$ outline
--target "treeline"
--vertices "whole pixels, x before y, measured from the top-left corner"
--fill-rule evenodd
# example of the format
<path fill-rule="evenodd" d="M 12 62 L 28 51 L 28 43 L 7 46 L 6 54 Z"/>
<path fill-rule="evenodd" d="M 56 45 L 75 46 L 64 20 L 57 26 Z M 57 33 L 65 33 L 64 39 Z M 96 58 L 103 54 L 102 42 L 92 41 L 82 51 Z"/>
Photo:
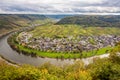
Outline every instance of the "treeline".
<path fill-rule="evenodd" d="M 105 16 L 101 15 L 102 16 L 98 15 L 78 15 L 80 16 L 76 16 L 66 17 L 62 19 L 58 22 L 55 24 L 76 24 L 86 26 L 101 27 L 120 27 L 119 24 L 120 26 L 120 16 L 118 15 L 103 15 Z"/>
<path fill-rule="evenodd" d="M 17 67 L 6 64 L 4 62 L 0 62 L 0 80 L 119 80 L 120 78 L 120 56 L 114 53 L 115 51 L 116 53 L 116 48 L 111 54 L 109 58 L 100 59 L 98 58 L 94 59 L 94 62 L 86 66 L 85 66 L 83 62 L 79 61 L 78 61 L 71 65 L 67 65 L 67 64 L 62 67 L 55 66 L 49 63 L 45 63 L 44 65 L 37 67 L 32 66 L 28 65 L 24 65 L 20 66 Z"/>

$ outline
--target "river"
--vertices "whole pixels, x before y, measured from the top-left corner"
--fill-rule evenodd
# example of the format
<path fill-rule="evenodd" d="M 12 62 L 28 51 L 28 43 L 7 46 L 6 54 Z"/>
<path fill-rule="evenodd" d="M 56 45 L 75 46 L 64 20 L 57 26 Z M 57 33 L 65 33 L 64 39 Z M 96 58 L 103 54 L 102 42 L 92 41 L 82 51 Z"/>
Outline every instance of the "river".
<path fill-rule="evenodd" d="M 1 38 L 0 39 L 0 55 L 4 57 L 6 59 L 14 63 L 22 65 L 20 64 L 28 64 L 36 66 L 39 66 L 45 63 L 50 62 L 50 63 L 58 66 L 62 66 L 66 64 L 72 64 L 77 60 L 80 60 L 80 59 L 73 60 L 75 59 L 63 59 L 65 60 L 58 59 L 48 58 L 34 57 L 29 56 L 22 54 L 20 54 L 15 51 L 11 48 L 7 42 L 7 38 L 11 35 L 9 34 Z M 96 57 L 105 58 L 103 57 L 107 57 L 110 55 L 108 54 L 103 54 L 105 55 L 96 56 L 88 58 L 85 58 L 81 59 L 85 64 L 88 64 L 94 61 L 92 60 Z"/>

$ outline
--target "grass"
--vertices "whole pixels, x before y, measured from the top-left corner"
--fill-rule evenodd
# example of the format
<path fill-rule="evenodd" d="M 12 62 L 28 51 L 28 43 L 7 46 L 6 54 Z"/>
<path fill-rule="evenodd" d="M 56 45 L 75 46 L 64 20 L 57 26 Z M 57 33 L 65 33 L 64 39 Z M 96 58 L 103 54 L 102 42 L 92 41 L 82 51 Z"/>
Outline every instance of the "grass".
<path fill-rule="evenodd" d="M 95 50 L 87 52 L 85 52 L 85 51 L 81 53 L 83 54 L 82 57 L 80 53 L 63 53 L 51 52 L 47 52 L 39 51 L 34 49 L 30 49 L 18 44 L 16 44 L 16 45 L 20 51 L 24 51 L 28 53 L 29 54 L 34 53 L 38 56 L 42 57 L 55 58 L 69 59 L 80 58 L 85 58 L 94 56 L 99 55 L 101 55 L 107 53 L 106 51 L 108 50 L 109 51 L 113 48 L 109 47 L 102 48 L 97 51 Z"/>

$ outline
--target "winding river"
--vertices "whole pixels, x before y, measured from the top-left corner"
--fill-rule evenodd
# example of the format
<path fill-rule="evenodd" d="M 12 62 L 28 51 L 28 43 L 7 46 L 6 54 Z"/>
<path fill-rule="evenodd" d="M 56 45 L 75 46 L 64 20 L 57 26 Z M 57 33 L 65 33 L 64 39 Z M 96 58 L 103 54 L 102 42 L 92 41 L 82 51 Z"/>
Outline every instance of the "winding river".
<path fill-rule="evenodd" d="M 27 56 L 23 54 L 18 54 L 16 51 L 12 50 L 12 48 L 8 45 L 7 40 L 7 38 L 11 35 L 9 34 L 1 38 L 0 39 L 0 55 L 4 57 L 6 59 L 14 63 L 22 65 L 20 64 L 28 64 L 36 66 L 39 66 L 45 63 L 50 62 L 50 63 L 58 66 L 62 66 L 66 64 L 72 64 L 77 60 L 80 60 L 80 59 L 73 60 L 75 59 L 67 59 L 63 60 L 59 59 L 47 58 L 35 57 Z M 107 57 L 110 55 L 108 54 L 103 54 L 105 55 L 96 56 L 88 58 L 82 59 L 81 59 L 85 64 L 88 64 L 94 61 L 92 60 L 96 57 L 101 57 L 99 58 Z"/>

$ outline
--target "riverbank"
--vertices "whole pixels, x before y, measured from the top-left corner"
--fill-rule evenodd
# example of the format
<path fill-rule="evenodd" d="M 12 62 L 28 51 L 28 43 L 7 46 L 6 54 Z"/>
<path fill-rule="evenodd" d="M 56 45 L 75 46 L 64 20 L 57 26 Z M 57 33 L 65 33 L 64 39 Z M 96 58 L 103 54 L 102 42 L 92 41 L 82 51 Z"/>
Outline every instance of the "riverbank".
<path fill-rule="evenodd" d="M 33 49 L 26 46 L 23 46 L 19 44 L 18 43 L 16 40 L 16 38 L 17 34 L 13 34 L 15 35 L 10 36 L 8 40 L 8 42 L 12 49 L 16 51 L 20 54 L 21 53 L 25 55 L 31 55 L 33 57 L 37 57 L 38 56 L 44 58 L 48 57 L 46 58 L 64 59 L 75 59 L 80 58 L 78 59 L 86 58 L 94 56 L 98 56 L 103 54 L 108 53 L 112 50 L 112 47 L 105 47 L 98 50 L 94 50 L 86 52 L 86 51 L 79 53 L 68 53 L 60 52 L 62 53 L 57 52 L 59 53 L 55 52 L 45 52 L 38 50 Z"/>
<path fill-rule="evenodd" d="M 0 56 L 0 63 L 3 62 L 9 65 L 13 66 L 18 67 L 18 64 L 14 63 L 9 60 L 8 60 L 2 56 Z"/>
<path fill-rule="evenodd" d="M 119 61 L 113 57 L 113 58 L 112 57 L 108 58 L 101 59 L 97 58 L 97 59 L 95 58 L 93 62 L 88 65 L 83 65 L 85 64 L 81 61 L 77 61 L 70 65 L 66 64 L 62 67 L 60 66 L 56 66 L 52 64 L 48 63 L 45 63 L 44 65 L 37 67 L 29 65 L 26 65 L 18 67 L 11 66 L 3 63 L 0 63 L 0 79 L 3 80 L 44 80 L 42 79 L 47 80 L 80 80 L 78 79 L 83 80 L 105 80 L 103 79 L 110 80 L 119 80 L 120 78 L 119 73 L 120 75 L 120 68 Z M 108 55 L 106 55 L 106 57 L 108 57 Z M 120 61 L 120 58 L 118 58 L 119 59 Z M 105 57 L 105 55 L 103 56 Z M 103 57 L 102 55 L 101 57 Z M 117 55 L 116 57 L 118 57 Z"/>
<path fill-rule="evenodd" d="M 8 37 L 12 34 L 8 34 L 10 35 L 7 35 L 0 39 L 0 46 L 1 44 L 0 49 L 0 55 L 4 56 L 5 59 L 6 57 L 6 59 L 11 61 L 17 64 L 28 64 L 36 66 L 39 66 L 44 64 L 48 62 L 49 62 L 54 65 L 58 66 L 62 66 L 66 64 L 72 64 L 77 60 L 81 60 L 85 63 L 83 64 L 88 64 L 92 62 L 94 58 L 97 58 L 95 57 L 94 56 L 93 54 L 93 57 L 86 58 L 82 58 L 82 59 L 78 57 L 80 59 L 74 58 L 68 58 L 68 57 L 65 59 L 61 59 L 61 55 L 60 58 L 49 58 L 45 57 L 33 56 L 28 55 L 30 54 L 25 55 L 17 52 L 15 51 L 8 45 L 7 41 Z M 98 54 L 98 56 L 96 57 L 102 56 L 102 54 Z M 107 55 L 106 53 L 105 55 Z"/>
<path fill-rule="evenodd" d="M 49 62 L 49 63 L 57 66 L 61 66 L 61 67 L 67 64 L 74 64 L 74 62 L 78 60 L 82 60 L 85 65 L 86 63 L 86 65 L 91 63 L 95 57 L 84 58 L 80 59 L 81 58 L 77 59 L 64 59 L 50 58 L 45 58 L 37 57 L 33 57 L 29 55 L 25 55 L 17 52 L 15 51 L 8 45 L 7 41 L 8 37 L 12 34 L 10 34 L 5 36 L 1 39 L 0 40 L 0 46 L 1 44 L 0 49 L 0 55 L 4 56 L 5 59 L 6 57 L 6 59 L 11 61 L 17 64 L 21 64 L 19 65 L 23 64 L 27 64 L 35 66 L 40 66 L 44 64 Z M 98 56 L 97 56 L 98 58 L 100 57 Z M 105 55 L 107 55 L 106 53 Z"/>
<path fill-rule="evenodd" d="M 0 62 L 3 62 L 9 65 L 10 65 L 18 67 L 18 65 L 17 64 L 12 62 L 9 60 L 8 60 L 1 55 L 0 56 Z M 8 35 L 14 31 L 10 31 L 3 34 L 0 34 L 0 39 L 7 35 Z"/>

